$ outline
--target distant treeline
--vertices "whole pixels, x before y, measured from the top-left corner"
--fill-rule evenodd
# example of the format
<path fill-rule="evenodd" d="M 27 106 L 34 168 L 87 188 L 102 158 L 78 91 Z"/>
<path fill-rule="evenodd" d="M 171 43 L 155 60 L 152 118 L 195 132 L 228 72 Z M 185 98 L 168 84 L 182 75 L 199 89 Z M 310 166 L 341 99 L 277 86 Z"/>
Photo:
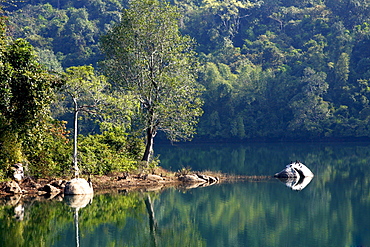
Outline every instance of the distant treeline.
<path fill-rule="evenodd" d="M 369 103 L 370 93 L 370 5 L 369 1 L 341 0 L 312 1 L 292 0 L 241 1 L 235 0 L 174 0 L 170 1 L 179 8 L 183 15 L 180 21 L 181 31 L 196 39 L 198 43 L 197 51 L 202 63 L 202 69 L 198 80 L 206 89 L 203 95 L 204 101 L 204 113 L 198 127 L 197 139 L 235 139 L 239 140 L 256 139 L 312 139 L 370 137 L 369 121 L 370 111 Z M 102 56 L 99 50 L 99 38 L 109 30 L 120 18 L 121 9 L 127 7 L 127 1 L 111 0 L 91 0 L 71 1 L 49 0 L 30 0 L 10 8 L 9 26 L 11 35 L 27 39 L 37 49 L 40 59 L 49 69 L 60 71 L 68 67 L 88 64 L 97 65 Z"/>

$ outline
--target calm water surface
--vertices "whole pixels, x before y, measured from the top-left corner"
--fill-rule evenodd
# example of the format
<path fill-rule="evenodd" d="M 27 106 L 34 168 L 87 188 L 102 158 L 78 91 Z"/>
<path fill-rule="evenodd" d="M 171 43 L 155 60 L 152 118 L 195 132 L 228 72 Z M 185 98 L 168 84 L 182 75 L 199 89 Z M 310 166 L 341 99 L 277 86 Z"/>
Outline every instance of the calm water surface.
<path fill-rule="evenodd" d="M 301 160 L 315 173 L 315 177 L 299 190 L 294 190 L 278 180 L 272 179 L 256 182 L 244 182 L 218 185 L 194 189 L 168 189 L 161 192 L 149 192 L 119 193 L 104 195 L 95 195 L 91 203 L 78 210 L 73 208 L 86 204 L 69 198 L 59 201 L 23 201 L 16 198 L 3 199 L 1 204 L 0 219 L 0 246 L 307 246 L 370 246 L 370 143 L 322 143 L 300 144 L 294 143 L 282 144 L 249 144 L 197 145 L 191 144 L 172 146 L 164 145 L 155 147 L 164 167 L 173 170 L 190 167 L 194 170 L 212 170 L 235 174 L 252 175 L 271 175 L 281 170 L 292 160 Z"/>

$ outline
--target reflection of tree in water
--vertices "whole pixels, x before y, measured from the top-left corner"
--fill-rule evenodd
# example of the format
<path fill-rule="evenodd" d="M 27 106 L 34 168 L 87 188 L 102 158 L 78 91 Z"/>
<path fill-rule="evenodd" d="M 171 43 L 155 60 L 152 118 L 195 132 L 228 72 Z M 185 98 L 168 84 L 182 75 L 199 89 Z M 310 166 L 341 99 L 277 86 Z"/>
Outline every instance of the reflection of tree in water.
<path fill-rule="evenodd" d="M 325 183 L 332 180 L 337 176 L 344 176 L 349 175 L 353 177 L 361 176 L 368 171 L 364 171 L 365 164 L 370 164 L 370 147 L 368 143 L 260 143 L 234 144 L 186 144 L 173 146 L 159 145 L 157 150 L 161 157 L 161 165 L 165 168 L 180 169 L 183 167 L 191 167 L 195 170 L 207 170 L 220 171 L 225 173 L 243 175 L 272 175 L 284 165 L 291 161 L 299 160 L 309 166 L 313 173 L 324 177 L 324 180 L 315 181 L 315 183 L 324 183 L 320 186 L 325 186 Z"/>
<path fill-rule="evenodd" d="M 315 177 L 307 187 L 298 193 L 285 188 L 279 181 L 251 182 L 221 185 L 181 192 L 171 188 L 160 193 L 151 192 L 147 193 L 140 192 L 98 195 L 94 196 L 94 202 L 79 212 L 78 216 L 79 232 L 84 235 L 83 242 L 98 241 L 104 246 L 109 244 L 119 246 L 219 246 L 244 246 L 248 244 L 252 246 L 286 246 L 288 234 L 290 243 L 307 243 L 304 241 L 315 241 L 322 246 L 350 246 L 359 243 L 369 243 L 370 236 L 366 231 L 370 214 L 370 193 L 368 189 L 370 185 L 369 162 L 370 153 L 368 146 L 346 147 L 342 150 L 339 146 L 325 146 L 318 151 L 306 156 L 307 164 L 313 164 Z M 0 205 L 0 246 L 40 246 L 40 242 L 46 246 L 52 246 L 55 242 L 59 243 L 61 236 L 71 228 L 72 215 L 63 212 L 71 212 L 66 204 L 57 201 L 33 202 L 21 202 L 25 209 L 23 221 L 17 221 L 14 217 L 17 203 L 14 199 L 15 205 Z M 110 234 L 105 234 L 104 229 Z"/>
<path fill-rule="evenodd" d="M 157 208 L 158 211 L 162 212 L 159 221 L 156 217 L 155 212 L 154 200 L 152 200 L 153 195 L 152 197 L 149 193 L 145 195 L 144 203 L 145 201 L 146 209 L 148 214 L 149 222 L 150 238 L 151 246 L 155 247 L 158 246 L 205 246 L 205 243 L 201 236 L 199 231 L 196 225 L 195 226 L 195 221 L 189 220 L 189 215 L 183 214 L 179 212 L 174 215 L 170 213 L 175 209 L 176 205 L 170 203 L 165 205 L 160 205 Z M 170 214 L 174 216 L 169 222 L 165 218 Z M 153 197 L 158 199 L 158 193 Z"/>
<path fill-rule="evenodd" d="M 148 194 L 145 200 L 145 203 L 146 207 L 149 217 L 149 225 L 151 237 L 153 245 L 153 246 L 157 246 L 156 234 L 157 226 L 157 222 L 155 218 L 153 205 L 149 194 Z"/>
<path fill-rule="evenodd" d="M 67 205 L 74 209 L 74 219 L 75 229 L 76 243 L 76 247 L 80 247 L 79 228 L 79 217 L 78 213 L 80 209 L 85 207 L 90 203 L 91 203 L 93 198 L 93 194 L 87 194 L 85 195 L 65 195 L 64 199 Z"/>

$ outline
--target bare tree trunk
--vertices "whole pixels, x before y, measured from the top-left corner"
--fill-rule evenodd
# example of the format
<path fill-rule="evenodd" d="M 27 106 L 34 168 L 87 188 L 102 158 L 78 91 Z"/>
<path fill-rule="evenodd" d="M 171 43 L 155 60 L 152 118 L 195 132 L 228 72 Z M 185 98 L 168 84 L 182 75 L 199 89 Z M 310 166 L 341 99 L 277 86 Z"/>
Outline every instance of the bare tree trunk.
<path fill-rule="evenodd" d="M 75 178 L 78 178 L 79 176 L 78 160 L 77 153 L 77 147 L 78 129 L 78 108 L 76 99 L 74 99 L 73 98 L 75 107 L 74 112 L 74 138 L 73 155 L 73 167 L 75 175 Z"/>
<path fill-rule="evenodd" d="M 146 146 L 145 151 L 143 156 L 142 161 L 146 161 L 147 165 L 149 163 L 151 156 L 153 152 L 153 144 L 154 138 L 156 134 L 156 131 L 154 127 L 150 127 L 147 129 Z"/>

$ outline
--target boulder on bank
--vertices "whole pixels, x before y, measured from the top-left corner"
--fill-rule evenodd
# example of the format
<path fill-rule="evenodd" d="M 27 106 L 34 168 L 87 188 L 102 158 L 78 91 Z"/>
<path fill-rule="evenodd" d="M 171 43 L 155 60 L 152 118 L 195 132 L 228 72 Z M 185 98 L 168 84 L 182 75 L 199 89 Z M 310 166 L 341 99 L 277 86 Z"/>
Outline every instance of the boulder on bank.
<path fill-rule="evenodd" d="M 24 170 L 23 165 L 22 163 L 18 163 L 13 165 L 12 164 L 11 169 L 13 173 L 13 178 L 17 181 L 22 181 L 24 177 Z"/>
<path fill-rule="evenodd" d="M 62 191 L 60 189 L 50 184 L 46 184 L 43 188 L 43 192 L 44 191 L 49 194 L 58 194 Z"/>
<path fill-rule="evenodd" d="M 5 186 L 5 192 L 13 194 L 22 194 L 23 192 L 19 185 L 16 181 L 9 181 L 11 182 L 7 182 Z"/>
<path fill-rule="evenodd" d="M 147 175 L 143 177 L 146 179 L 152 181 L 157 181 L 155 182 L 163 181 L 163 178 L 161 176 L 152 174 L 147 174 Z"/>
<path fill-rule="evenodd" d="M 206 183 L 213 184 L 218 182 L 220 180 L 216 177 L 208 176 L 209 175 L 197 174 L 191 174 L 193 175 L 188 174 L 186 175 L 180 175 L 178 178 L 180 181 L 190 183 Z"/>
<path fill-rule="evenodd" d="M 278 173 L 275 174 L 274 177 L 281 178 L 296 178 L 313 177 L 314 175 L 311 171 L 310 169 L 300 162 L 296 161 L 297 162 L 292 162 L 291 164 L 287 165 L 285 169 L 284 169 Z"/>
<path fill-rule="evenodd" d="M 65 195 L 80 195 L 93 194 L 93 188 L 91 182 L 86 181 L 85 179 L 79 178 L 74 178 L 66 183 L 65 185 L 64 192 Z"/>

